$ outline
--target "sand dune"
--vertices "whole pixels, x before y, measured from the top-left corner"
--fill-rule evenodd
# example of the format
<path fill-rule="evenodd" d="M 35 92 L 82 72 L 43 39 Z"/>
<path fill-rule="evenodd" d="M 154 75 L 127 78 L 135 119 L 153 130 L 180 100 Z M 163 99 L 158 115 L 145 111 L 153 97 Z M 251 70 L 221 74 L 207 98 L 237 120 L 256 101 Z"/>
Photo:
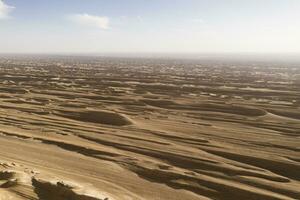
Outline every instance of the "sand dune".
<path fill-rule="evenodd" d="M 27 61 L 17 60 L 10 63 L 0 61 L 0 200 L 16 199 L 45 200 L 163 200 L 195 200 L 204 199 L 247 200 L 300 199 L 300 124 L 299 113 L 300 85 L 292 80 L 296 70 L 283 72 L 291 76 L 279 76 L 282 72 L 276 67 L 278 73 L 272 77 L 263 65 L 256 65 L 255 70 L 249 62 L 234 70 L 239 70 L 238 74 L 232 73 L 232 63 L 225 63 L 217 67 L 213 62 L 160 60 L 110 59 L 91 58 L 91 60 L 69 59 L 60 57 Z M 248 73 L 256 70 L 260 75 Z M 32 71 L 23 66 L 31 66 Z"/>
<path fill-rule="evenodd" d="M 0 199 L 41 199 L 50 200 L 54 199 L 61 200 L 67 199 L 82 200 L 106 200 L 110 198 L 100 195 L 100 192 L 95 190 L 87 189 L 80 185 L 75 183 L 70 182 L 66 183 L 65 180 L 59 180 L 52 178 L 51 180 L 51 175 L 43 175 L 40 173 L 15 163 L 1 163 L 0 180 L 0 187 L 6 190 L 2 191 L 0 189 Z"/>
<path fill-rule="evenodd" d="M 97 123 L 111 125 L 119 126 L 130 125 L 131 121 L 127 118 L 124 116 L 114 112 L 100 111 L 90 111 L 86 110 L 84 111 L 76 110 L 72 111 L 64 110 L 57 113 L 56 114 L 56 115 L 65 117 L 83 122 Z"/>

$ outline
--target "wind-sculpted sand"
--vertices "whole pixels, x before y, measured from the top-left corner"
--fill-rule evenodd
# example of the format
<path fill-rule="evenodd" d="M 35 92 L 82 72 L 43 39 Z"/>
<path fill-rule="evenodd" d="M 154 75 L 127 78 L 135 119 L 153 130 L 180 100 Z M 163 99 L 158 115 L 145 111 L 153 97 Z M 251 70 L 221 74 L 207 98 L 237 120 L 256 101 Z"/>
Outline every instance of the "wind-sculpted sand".
<path fill-rule="evenodd" d="M 0 60 L 0 200 L 16 199 L 45 200 L 189 200 L 207 199 L 246 200 L 300 199 L 300 68 L 291 64 L 282 64 L 239 62 L 225 62 L 152 59 L 117 59 L 81 57 L 2 58 Z"/>

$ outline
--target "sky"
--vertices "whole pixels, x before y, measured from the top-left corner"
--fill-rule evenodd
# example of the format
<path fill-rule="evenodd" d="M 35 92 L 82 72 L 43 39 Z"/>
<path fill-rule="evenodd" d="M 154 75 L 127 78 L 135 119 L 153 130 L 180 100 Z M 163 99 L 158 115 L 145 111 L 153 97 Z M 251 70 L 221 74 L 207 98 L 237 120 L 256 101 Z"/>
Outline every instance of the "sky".
<path fill-rule="evenodd" d="M 0 53 L 286 53 L 300 53 L 300 0 L 294 0 L 50 0 L 0 0 Z"/>

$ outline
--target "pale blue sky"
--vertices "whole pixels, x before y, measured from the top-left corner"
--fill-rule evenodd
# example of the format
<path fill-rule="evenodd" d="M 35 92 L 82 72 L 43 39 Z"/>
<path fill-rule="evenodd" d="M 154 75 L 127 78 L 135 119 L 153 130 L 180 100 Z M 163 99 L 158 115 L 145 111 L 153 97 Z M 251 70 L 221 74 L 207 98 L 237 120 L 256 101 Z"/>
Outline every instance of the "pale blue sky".
<path fill-rule="evenodd" d="M 122 53 L 143 52 L 198 53 L 249 52 L 270 53 L 300 53 L 300 0 L 294 0 L 50 0 L 0 0 L 0 53 Z"/>

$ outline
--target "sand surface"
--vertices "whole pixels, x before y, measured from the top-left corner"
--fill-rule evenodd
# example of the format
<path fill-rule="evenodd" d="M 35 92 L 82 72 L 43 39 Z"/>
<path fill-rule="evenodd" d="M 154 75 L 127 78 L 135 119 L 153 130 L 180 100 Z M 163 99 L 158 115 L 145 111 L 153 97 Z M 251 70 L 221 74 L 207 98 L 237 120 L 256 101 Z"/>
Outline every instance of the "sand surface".
<path fill-rule="evenodd" d="M 35 58 L 0 58 L 0 200 L 66 200 L 193 200 L 208 199 L 243 200 L 300 199 L 300 68 L 291 66 L 261 63 L 226 63 L 195 61 L 136 59 L 107 59 L 64 57 L 54 58 Z"/>

